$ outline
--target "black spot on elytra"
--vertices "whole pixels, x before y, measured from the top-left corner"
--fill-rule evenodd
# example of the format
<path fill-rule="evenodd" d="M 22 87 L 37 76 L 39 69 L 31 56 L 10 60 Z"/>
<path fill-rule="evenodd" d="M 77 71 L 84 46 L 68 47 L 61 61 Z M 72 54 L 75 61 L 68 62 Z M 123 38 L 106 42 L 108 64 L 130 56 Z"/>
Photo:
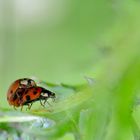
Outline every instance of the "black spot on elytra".
<path fill-rule="evenodd" d="M 36 95 L 37 93 L 36 89 L 34 92 L 33 90 L 33 94 Z"/>
<path fill-rule="evenodd" d="M 18 98 L 16 94 L 13 96 L 13 101 L 14 101 Z"/>
<path fill-rule="evenodd" d="M 13 90 L 11 90 L 10 92 L 12 95 L 13 91 Z"/>
<path fill-rule="evenodd" d="M 27 102 L 28 101 L 30 101 L 30 96 L 28 94 L 26 97 Z"/>

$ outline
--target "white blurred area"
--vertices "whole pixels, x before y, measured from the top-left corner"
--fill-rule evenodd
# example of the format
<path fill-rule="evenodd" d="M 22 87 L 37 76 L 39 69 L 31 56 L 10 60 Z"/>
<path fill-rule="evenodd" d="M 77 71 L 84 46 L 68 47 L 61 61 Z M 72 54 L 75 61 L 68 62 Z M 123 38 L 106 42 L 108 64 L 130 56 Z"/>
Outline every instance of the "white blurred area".
<path fill-rule="evenodd" d="M 51 25 L 54 24 L 56 24 L 63 20 L 63 18 L 67 15 L 68 9 L 68 0 L 67 2 L 64 0 L 31 0 L 15 0 L 16 14 L 16 15 L 18 19 L 17 23 L 18 22 L 23 25 L 40 23 L 44 22 Z"/>
<path fill-rule="evenodd" d="M 9 16 L 13 16 L 13 19 L 15 19 L 15 23 L 23 26 L 24 25 L 31 25 L 45 22 L 47 24 L 53 25 L 58 23 L 64 19 L 65 17 L 69 12 L 70 1 L 61 0 L 57 1 L 59 0 L 14 0 L 12 1 L 8 0 L 4 1 L 0 0 L 0 6 L 2 15 L 0 14 L 1 16 L 5 16 L 6 13 L 4 12 L 7 10 L 11 11 L 8 13 L 12 15 L 10 15 Z M 11 10 L 12 8 L 12 12 Z M 7 17 L 8 15 L 6 15 Z"/>

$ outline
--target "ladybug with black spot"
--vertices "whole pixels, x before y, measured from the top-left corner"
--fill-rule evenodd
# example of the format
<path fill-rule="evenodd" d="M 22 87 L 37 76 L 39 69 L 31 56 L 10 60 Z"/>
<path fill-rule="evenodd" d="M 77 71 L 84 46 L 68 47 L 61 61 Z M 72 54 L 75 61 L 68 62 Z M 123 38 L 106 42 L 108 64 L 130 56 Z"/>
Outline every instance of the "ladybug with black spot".
<path fill-rule="evenodd" d="M 19 105 L 19 106 L 23 107 L 24 105 L 28 105 L 29 110 L 30 109 L 33 103 L 33 102 L 38 101 L 40 101 L 40 103 L 44 108 L 45 104 L 49 98 L 55 99 L 55 93 L 52 92 L 42 87 L 36 86 L 38 87 L 32 87 L 27 89 L 20 100 Z M 43 103 L 41 102 L 44 101 Z"/>
<path fill-rule="evenodd" d="M 23 92 L 24 94 L 25 90 L 31 87 L 35 87 L 37 86 L 34 80 L 27 78 L 21 78 L 23 79 L 19 79 L 13 82 L 10 86 L 7 93 L 7 99 L 10 105 L 14 105 L 12 106 L 17 107 L 18 105 L 18 101 L 21 96 L 22 98 Z"/>
<path fill-rule="evenodd" d="M 9 103 L 10 106 L 11 104 L 14 108 L 17 107 L 21 107 L 21 110 L 24 105 L 28 105 L 29 110 L 30 109 L 33 102 L 37 101 L 39 100 L 42 106 L 44 106 L 48 98 L 55 98 L 55 93 L 52 92 L 42 87 L 38 87 L 34 80 L 27 78 L 22 78 L 24 79 L 19 79 L 12 83 L 8 90 L 7 95 L 7 99 Z M 42 103 L 42 100 L 44 100 L 44 103 Z"/>

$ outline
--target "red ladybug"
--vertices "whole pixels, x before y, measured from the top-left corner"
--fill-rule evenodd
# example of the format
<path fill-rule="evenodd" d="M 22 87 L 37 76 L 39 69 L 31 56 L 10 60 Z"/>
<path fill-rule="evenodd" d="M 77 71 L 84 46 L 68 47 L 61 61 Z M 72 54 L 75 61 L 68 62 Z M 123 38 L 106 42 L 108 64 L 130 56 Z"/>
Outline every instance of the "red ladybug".
<path fill-rule="evenodd" d="M 24 105 L 28 105 L 29 110 L 30 109 L 33 103 L 33 102 L 38 101 L 40 101 L 40 103 L 44 108 L 45 104 L 49 98 L 50 98 L 54 99 L 55 97 L 55 93 L 52 92 L 42 87 L 38 87 L 38 86 L 36 87 L 32 87 L 27 89 L 20 100 L 19 105 L 19 106 L 23 107 Z M 43 103 L 41 102 L 44 101 Z"/>
<path fill-rule="evenodd" d="M 44 106 L 48 98 L 55 98 L 55 93 L 52 92 L 44 88 L 40 87 L 37 86 L 35 82 L 31 79 L 27 78 L 22 78 L 24 79 L 19 79 L 12 83 L 7 93 L 7 99 L 9 103 L 9 104 L 14 106 L 14 108 L 16 107 L 20 107 L 21 105 L 21 110 L 24 105 L 28 105 L 28 109 L 30 109 L 32 105 L 32 103 L 39 100 L 42 106 Z M 44 100 L 44 103 L 42 103 L 42 100 Z"/>
<path fill-rule="evenodd" d="M 31 80 L 33 79 L 26 78 L 22 78 L 24 79 L 19 79 L 13 82 L 9 88 L 7 94 L 7 99 L 10 105 L 14 105 L 12 106 L 16 107 L 20 106 L 18 104 L 18 99 L 20 98 L 27 88 L 34 87 L 36 87 L 37 86 L 35 82 L 36 81 Z"/>

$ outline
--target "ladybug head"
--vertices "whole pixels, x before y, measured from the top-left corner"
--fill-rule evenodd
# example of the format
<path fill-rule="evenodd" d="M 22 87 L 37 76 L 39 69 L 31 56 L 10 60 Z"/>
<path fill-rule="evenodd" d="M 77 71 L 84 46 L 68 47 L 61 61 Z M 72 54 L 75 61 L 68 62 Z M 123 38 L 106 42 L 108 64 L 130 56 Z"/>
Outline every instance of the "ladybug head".
<path fill-rule="evenodd" d="M 55 93 L 51 92 L 50 96 L 48 97 L 52 98 L 55 98 Z"/>
<path fill-rule="evenodd" d="M 40 96 L 42 96 L 40 97 L 45 99 L 46 98 L 55 98 L 56 97 L 54 92 L 50 91 L 46 89 L 42 88 L 42 91 Z"/>

